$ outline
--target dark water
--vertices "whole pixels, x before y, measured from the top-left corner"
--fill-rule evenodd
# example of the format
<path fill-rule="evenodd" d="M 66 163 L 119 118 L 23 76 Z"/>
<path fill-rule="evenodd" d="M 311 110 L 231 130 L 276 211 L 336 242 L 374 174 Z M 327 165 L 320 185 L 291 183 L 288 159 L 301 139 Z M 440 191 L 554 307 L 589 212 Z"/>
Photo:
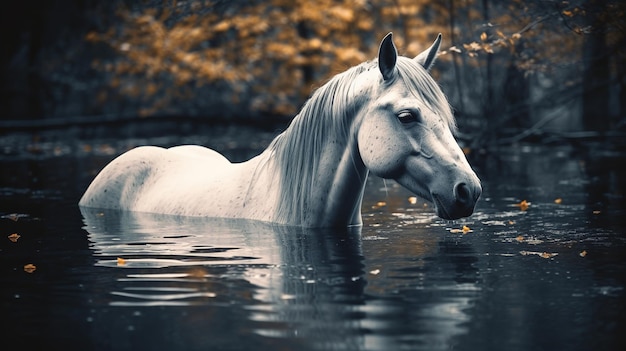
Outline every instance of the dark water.
<path fill-rule="evenodd" d="M 370 178 L 363 207 L 365 225 L 359 230 L 307 230 L 272 226 L 254 222 L 182 218 L 97 211 L 81 213 L 75 203 L 95 173 L 118 152 L 133 145 L 58 142 L 21 154 L 5 148 L 0 181 L 0 334 L 5 345 L 19 345 L 23 349 L 142 350 L 621 350 L 626 343 L 626 213 L 624 203 L 624 159 L 620 153 L 583 153 L 573 148 L 525 147 L 506 149 L 499 156 L 477 157 L 474 163 L 485 187 L 474 217 L 452 223 L 435 218 L 428 203 L 408 201 L 411 195 L 391 181 Z M 251 151 L 230 147 L 231 158 L 246 158 Z M 524 199 L 531 205 L 524 211 L 517 205 Z M 36 266 L 32 274 L 24 271 L 27 264 Z M 14 242 L 7 237 L 14 232 L 21 236 Z"/>

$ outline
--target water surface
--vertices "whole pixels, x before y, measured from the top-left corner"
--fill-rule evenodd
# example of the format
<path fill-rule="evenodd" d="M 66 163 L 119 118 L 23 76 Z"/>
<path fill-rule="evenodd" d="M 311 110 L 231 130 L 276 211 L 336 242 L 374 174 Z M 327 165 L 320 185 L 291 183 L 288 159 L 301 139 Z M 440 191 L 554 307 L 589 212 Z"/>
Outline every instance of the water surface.
<path fill-rule="evenodd" d="M 625 173 L 617 168 L 625 159 L 617 153 L 588 154 L 572 148 L 532 147 L 505 149 L 499 157 L 478 157 L 474 163 L 485 188 L 474 217 L 454 222 L 437 219 L 428 203 L 416 198 L 395 183 L 370 177 L 363 206 L 364 227 L 341 230 L 307 230 L 255 222 L 178 217 L 91 210 L 81 212 L 75 203 L 90 180 L 120 149 L 76 143 L 56 152 L 3 158 L 0 191 L 0 313 L 2 339 L 30 348 L 60 348 L 106 350 L 491 350 L 621 350 L 626 338 L 626 250 L 624 192 Z M 30 274 L 24 270 L 27 264 L 36 266 Z M 9 237 L 13 232 L 20 236 L 14 243 Z M 245 152 L 231 157 L 249 157 Z M 529 207 L 518 206 L 525 199 Z"/>

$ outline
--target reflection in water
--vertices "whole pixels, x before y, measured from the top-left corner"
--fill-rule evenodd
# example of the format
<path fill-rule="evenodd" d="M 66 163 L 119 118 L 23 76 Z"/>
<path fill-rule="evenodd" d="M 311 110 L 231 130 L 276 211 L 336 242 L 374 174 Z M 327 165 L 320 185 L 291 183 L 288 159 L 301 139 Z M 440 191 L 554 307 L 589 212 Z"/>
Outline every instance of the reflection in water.
<path fill-rule="evenodd" d="M 218 314 L 204 320 L 209 326 L 222 322 L 223 314 L 234 315 L 247 314 L 246 320 L 240 321 L 239 328 L 250 328 L 259 335 L 277 337 L 319 338 L 319 343 L 357 344 L 359 331 L 358 318 L 344 318 L 363 302 L 363 289 L 364 285 L 359 228 L 342 231 L 306 230 L 298 228 L 276 226 L 252 221 L 190 218 L 123 212 L 83 210 L 85 225 L 98 265 L 118 268 L 125 273 L 118 276 L 110 297 L 111 306 L 128 306 L 205 305 L 217 307 Z M 331 330 L 343 330 L 346 334 L 334 339 L 329 339 L 327 333 Z"/>
<path fill-rule="evenodd" d="M 470 277 L 473 269 L 466 253 L 459 252 L 470 248 L 443 242 L 439 248 L 429 232 L 417 233 L 417 245 L 411 249 L 420 251 L 419 245 L 446 252 L 447 262 L 420 262 L 416 267 L 395 269 L 393 261 L 383 264 L 387 280 L 396 292 L 377 286 L 377 273 L 365 272 L 360 227 L 343 230 L 316 230 L 272 225 L 253 221 L 174 217 L 149 214 L 83 209 L 84 222 L 98 266 L 109 267 L 114 281 L 104 298 L 110 306 L 133 309 L 148 306 L 196 306 L 188 311 L 189 319 L 177 322 L 180 328 L 199 329 L 199 320 L 204 325 L 222 324 L 237 315 L 232 327 L 242 333 L 249 330 L 265 341 L 274 339 L 289 340 L 300 347 L 316 349 L 385 349 L 410 345 L 425 345 L 431 349 L 447 348 L 453 336 L 466 332 L 462 325 L 470 318 L 465 313 L 478 289 Z M 440 277 L 437 285 L 423 285 L 425 275 Z M 422 307 L 413 309 L 403 308 L 408 303 Z M 251 341 L 241 339 L 241 345 L 254 345 Z M 366 288 L 368 277 L 373 281 L 371 289 Z M 449 271 L 457 272 L 458 279 L 449 276 Z M 413 331 L 398 339 L 398 333 Z M 390 252 L 390 257 L 407 257 Z M 109 324 L 117 321 L 100 317 Z M 159 326 L 159 330 L 167 330 L 168 326 Z"/>

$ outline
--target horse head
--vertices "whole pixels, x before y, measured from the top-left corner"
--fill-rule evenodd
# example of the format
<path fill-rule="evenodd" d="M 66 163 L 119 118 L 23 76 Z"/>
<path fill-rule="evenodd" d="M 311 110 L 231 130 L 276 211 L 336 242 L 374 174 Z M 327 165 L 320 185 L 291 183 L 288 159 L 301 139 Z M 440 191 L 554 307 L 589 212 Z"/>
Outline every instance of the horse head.
<path fill-rule="evenodd" d="M 482 190 L 479 181 L 454 137 L 456 127 L 452 113 L 444 94 L 428 72 L 435 60 L 441 41 L 440 34 L 431 47 L 414 58 L 399 57 L 390 32 L 381 42 L 378 59 L 367 73 L 362 75 L 353 89 L 355 95 L 368 95 L 358 115 L 359 124 L 357 138 L 359 152 L 364 164 L 373 174 L 386 179 L 394 179 L 413 193 L 432 202 L 435 206 L 437 215 L 444 219 L 456 219 L 471 215 Z"/>

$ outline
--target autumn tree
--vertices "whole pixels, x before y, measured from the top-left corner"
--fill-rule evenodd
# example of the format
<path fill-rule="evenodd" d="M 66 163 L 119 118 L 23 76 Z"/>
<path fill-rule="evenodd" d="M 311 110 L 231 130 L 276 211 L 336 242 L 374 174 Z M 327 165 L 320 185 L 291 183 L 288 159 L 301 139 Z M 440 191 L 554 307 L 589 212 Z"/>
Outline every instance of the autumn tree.
<path fill-rule="evenodd" d="M 428 26 L 418 14 L 424 11 L 438 11 L 426 1 L 408 1 L 404 0 L 369 2 L 358 0 L 289 1 L 273 0 L 243 4 L 237 2 L 213 12 L 214 3 L 196 1 L 184 6 L 173 1 L 136 8 L 123 7 L 117 12 L 121 22 L 105 31 L 88 33 L 87 40 L 95 44 L 106 45 L 116 53 L 112 60 L 95 60 L 94 66 L 109 74 L 109 82 L 100 93 L 103 101 L 129 98 L 140 103 L 139 114 L 145 116 L 157 113 L 187 113 L 198 114 L 200 110 L 209 111 L 217 105 L 238 106 L 230 109 L 230 113 L 268 113 L 282 115 L 293 115 L 315 86 L 351 66 L 375 57 L 378 40 L 389 31 L 401 31 L 396 43 L 409 54 L 416 54 L 430 43 L 443 26 L 437 26 L 434 20 Z M 195 98 L 198 93 L 206 95 L 204 99 Z M 181 106 L 194 109 L 181 112 Z M 382 22 L 388 25 L 374 27 Z"/>
<path fill-rule="evenodd" d="M 448 96 L 462 130 L 461 138 L 478 145 L 515 142 L 549 130 L 574 131 L 583 128 L 602 130 L 623 126 L 626 97 L 624 59 L 624 4 L 616 0 L 529 1 L 451 0 L 440 2 L 421 0 L 343 0 L 297 1 L 275 0 L 231 1 L 119 0 L 98 4 L 76 0 L 66 0 L 74 5 L 71 18 L 83 21 L 64 30 L 63 40 L 51 40 L 41 28 L 62 28 L 56 20 L 44 26 L 25 21 L 23 36 L 31 41 L 9 40 L 3 62 L 29 62 L 4 71 L 6 76 L 21 76 L 22 86 L 38 87 L 36 92 L 2 100 L 13 111 L 24 105 L 33 107 L 27 114 L 44 113 L 51 115 L 201 116 L 216 118 L 260 118 L 268 115 L 292 117 L 314 89 L 336 74 L 360 62 L 375 58 L 379 40 L 389 31 L 396 33 L 395 40 L 401 54 L 412 57 L 425 49 L 439 33 L 443 33 L 442 50 L 432 73 Z M 9 92 L 12 84 L 8 81 L 2 87 Z M 47 5 L 49 9 L 59 10 L 63 6 Z"/>

